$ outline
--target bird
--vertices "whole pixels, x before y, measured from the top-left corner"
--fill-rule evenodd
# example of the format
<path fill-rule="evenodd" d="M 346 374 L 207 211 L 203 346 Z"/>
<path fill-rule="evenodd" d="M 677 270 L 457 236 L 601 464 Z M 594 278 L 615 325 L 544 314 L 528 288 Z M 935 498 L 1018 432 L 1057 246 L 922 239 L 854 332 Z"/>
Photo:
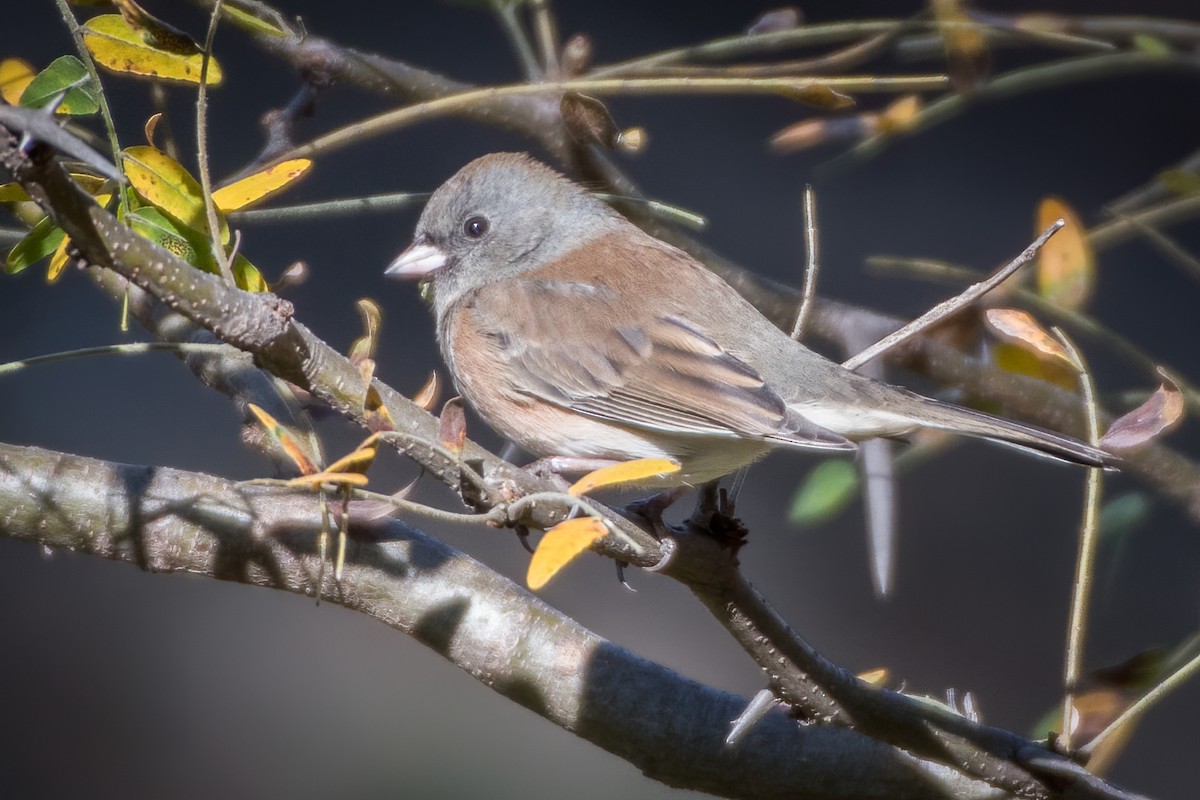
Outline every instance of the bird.
<path fill-rule="evenodd" d="M 725 281 L 687 253 L 648 234 L 584 188 L 526 153 L 493 153 L 470 162 L 433 192 L 419 219 L 412 243 L 384 271 L 390 277 L 419 280 L 429 290 L 440 351 L 459 392 L 489 426 L 557 473 L 579 472 L 634 459 L 667 459 L 680 467 L 673 473 L 643 480 L 640 486 L 673 487 L 702 485 L 743 468 L 776 448 L 852 452 L 862 440 L 878 437 L 901 438 L 925 428 L 997 441 L 1083 465 L 1111 467 L 1116 457 L 1071 437 L 944 402 L 853 372 L 813 351 L 778 328 Z"/>

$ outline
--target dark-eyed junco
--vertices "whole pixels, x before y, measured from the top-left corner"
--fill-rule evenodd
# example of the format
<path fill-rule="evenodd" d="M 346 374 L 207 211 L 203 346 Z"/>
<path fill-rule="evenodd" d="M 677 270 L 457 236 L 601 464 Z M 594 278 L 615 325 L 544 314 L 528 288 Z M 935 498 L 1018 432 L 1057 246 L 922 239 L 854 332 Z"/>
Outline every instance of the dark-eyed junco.
<path fill-rule="evenodd" d="M 440 349 L 460 391 L 489 425 L 533 455 L 550 459 L 565 471 L 636 458 L 671 458 L 682 467 L 663 484 L 698 484 L 728 474 L 779 446 L 838 451 L 852 450 L 859 439 L 902 436 L 924 427 L 1006 442 L 1082 464 L 1106 465 L 1116 458 L 1072 438 L 936 401 L 846 370 L 788 337 L 721 279 L 683 251 L 650 236 L 566 177 L 524 154 L 492 154 L 469 163 L 433 194 L 419 221 L 413 244 L 390 265 L 385 274 L 431 281 Z"/>

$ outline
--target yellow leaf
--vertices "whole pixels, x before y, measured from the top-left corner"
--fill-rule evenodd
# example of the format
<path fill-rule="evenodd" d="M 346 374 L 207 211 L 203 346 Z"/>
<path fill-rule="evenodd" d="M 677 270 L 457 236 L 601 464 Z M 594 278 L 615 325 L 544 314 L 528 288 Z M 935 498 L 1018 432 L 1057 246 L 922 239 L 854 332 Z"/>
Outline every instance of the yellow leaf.
<path fill-rule="evenodd" d="M 882 686 L 886 684 L 890 678 L 890 672 L 887 668 L 879 667 L 857 674 L 858 679 L 873 686 Z"/>
<path fill-rule="evenodd" d="M 343 472 L 364 473 L 371 465 L 377 453 L 377 443 L 381 434 L 377 432 L 370 435 L 353 451 L 339 459 L 327 468 L 326 472 Z"/>
<path fill-rule="evenodd" d="M 311 167 L 313 162 L 309 159 L 293 159 L 278 164 L 240 179 L 213 192 L 213 200 L 219 210 L 226 213 L 248 207 L 266 199 L 289 185 L 306 173 Z"/>
<path fill-rule="evenodd" d="M 184 82 L 199 83 L 203 56 L 194 43 L 184 37 L 168 37 L 143 29 L 134 28 L 120 15 L 101 15 L 88 20 L 82 27 L 84 43 L 96 62 L 113 71 Z M 217 86 L 223 77 L 216 59 L 210 59 L 207 74 L 207 85 Z"/>
<path fill-rule="evenodd" d="M 291 432 L 266 411 L 251 402 L 248 406 L 267 431 L 279 444 L 303 475 L 311 475 L 318 474 L 318 469 L 307 450 Z"/>
<path fill-rule="evenodd" d="M 240 9 L 230 5 L 222 5 L 222 15 L 247 30 L 256 33 L 261 33 L 281 37 L 286 37 L 287 33 L 274 23 L 256 16 L 247 10 Z"/>
<path fill-rule="evenodd" d="M 920 95 L 910 94 L 901 97 L 886 107 L 880 114 L 878 120 L 878 131 L 883 134 L 893 134 L 905 132 L 915 127 L 918 121 L 922 105 Z"/>
<path fill-rule="evenodd" d="M 355 487 L 367 486 L 368 480 L 365 475 L 351 472 L 338 472 L 327 470 L 309 475 L 305 475 L 288 480 L 285 485 L 294 488 L 309 488 L 315 490 L 319 488 L 322 484 L 331 483 L 342 486 Z"/>
<path fill-rule="evenodd" d="M 364 335 L 353 342 L 348 353 L 348 357 L 351 362 L 357 365 L 367 359 L 373 358 L 378 342 L 382 319 L 382 312 L 377 303 L 369 298 L 362 298 L 355 303 L 362 319 Z M 364 378 L 369 384 L 370 376 Z"/>
<path fill-rule="evenodd" d="M 149 145 L 127 147 L 121 152 L 125 173 L 131 184 L 146 201 L 165 212 L 186 226 L 202 232 L 209 232 L 202 190 L 199 184 L 182 165 L 165 153 Z M 229 228 L 222 217 L 220 221 L 222 244 L 229 241 Z"/>
<path fill-rule="evenodd" d="M 608 532 L 603 521 L 593 517 L 581 517 L 562 522 L 547 531 L 539 543 L 532 557 L 527 574 L 527 584 L 531 590 L 539 590 L 567 565 Z"/>
<path fill-rule="evenodd" d="M 9 105 L 17 105 L 23 93 L 36 74 L 31 65 L 23 60 L 15 58 L 7 58 L 0 61 L 0 95 Z"/>
<path fill-rule="evenodd" d="M 0 203 L 21 202 L 29 201 L 30 197 L 18 183 L 12 183 L 0 184 Z M 104 179 L 91 175 L 80 173 L 70 173 L 71 177 L 83 190 L 89 194 L 95 195 L 104 183 Z M 106 205 L 109 195 L 103 195 L 106 199 L 102 201 L 97 195 L 97 202 Z"/>
<path fill-rule="evenodd" d="M 1060 199 L 1049 197 L 1042 200 L 1037 211 L 1036 233 L 1040 233 L 1061 218 L 1067 223 L 1039 251 L 1036 272 L 1038 293 L 1049 301 L 1063 307 L 1074 309 L 1081 307 L 1091 297 L 1095 281 L 1095 260 L 1093 252 L 1086 239 L 1086 231 L 1073 209 Z"/>
<path fill-rule="evenodd" d="M 638 482 L 650 478 L 659 478 L 679 471 L 680 465 L 673 461 L 665 459 L 637 459 L 604 467 L 587 474 L 580 479 L 568 489 L 568 493 L 574 496 L 582 495 L 601 487 Z"/>
<path fill-rule="evenodd" d="M 51 283 L 55 282 L 60 276 L 68 261 L 68 256 L 67 249 L 70 244 L 70 237 L 64 236 L 50 259 L 47 275 L 47 281 Z"/>

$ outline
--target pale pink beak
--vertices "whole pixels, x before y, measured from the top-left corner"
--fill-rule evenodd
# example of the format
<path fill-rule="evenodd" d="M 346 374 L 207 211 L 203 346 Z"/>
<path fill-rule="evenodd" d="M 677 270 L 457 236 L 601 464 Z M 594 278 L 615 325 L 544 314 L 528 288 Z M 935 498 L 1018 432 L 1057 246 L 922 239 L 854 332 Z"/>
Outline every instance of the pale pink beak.
<path fill-rule="evenodd" d="M 439 249 L 431 245 L 423 243 L 414 243 L 394 260 L 387 268 L 384 274 L 391 277 L 404 278 L 422 278 L 445 266 L 448 260 L 447 255 Z"/>

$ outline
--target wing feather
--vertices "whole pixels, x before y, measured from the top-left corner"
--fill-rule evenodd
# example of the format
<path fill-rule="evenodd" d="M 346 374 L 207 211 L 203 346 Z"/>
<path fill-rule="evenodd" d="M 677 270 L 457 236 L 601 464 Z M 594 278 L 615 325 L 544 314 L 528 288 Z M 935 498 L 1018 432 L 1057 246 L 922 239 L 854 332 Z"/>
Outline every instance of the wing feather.
<path fill-rule="evenodd" d="M 476 292 L 464 302 L 473 325 L 496 343 L 495 354 L 506 363 L 499 373 L 510 377 L 509 391 L 617 423 L 667 433 L 761 439 L 795 446 L 853 450 L 854 443 L 809 421 L 794 411 L 751 365 L 725 349 L 694 321 L 668 313 L 645 322 L 631 319 L 622 310 L 614 292 L 602 286 L 571 281 L 516 279 Z"/>

